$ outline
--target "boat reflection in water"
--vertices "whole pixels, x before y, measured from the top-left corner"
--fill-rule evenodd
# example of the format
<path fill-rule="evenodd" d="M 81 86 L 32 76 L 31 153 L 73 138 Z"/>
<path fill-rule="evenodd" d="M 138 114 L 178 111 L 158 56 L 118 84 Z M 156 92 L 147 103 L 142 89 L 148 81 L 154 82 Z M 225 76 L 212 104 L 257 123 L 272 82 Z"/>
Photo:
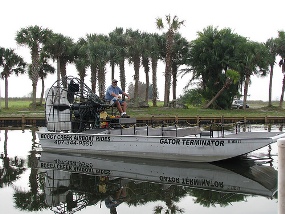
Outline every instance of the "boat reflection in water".
<path fill-rule="evenodd" d="M 273 167 L 265 165 L 259 164 L 253 161 L 247 161 L 241 160 L 233 162 L 222 162 L 213 164 L 207 163 L 197 163 L 136 159 L 118 158 L 94 156 L 79 156 L 67 154 L 58 154 L 42 152 L 39 162 L 39 172 L 45 174 L 45 188 L 46 202 L 55 213 L 73 213 L 87 206 L 103 203 L 110 209 L 110 213 L 116 213 L 115 208 L 122 203 L 126 203 L 130 206 L 142 205 L 147 203 L 160 200 L 165 201 L 168 206 L 175 206 L 173 202 L 177 202 L 180 199 L 188 195 L 196 197 L 195 202 L 207 206 L 218 204 L 226 206 L 233 202 L 239 201 L 243 201 L 247 195 L 258 195 L 270 198 L 277 192 L 277 172 Z"/>

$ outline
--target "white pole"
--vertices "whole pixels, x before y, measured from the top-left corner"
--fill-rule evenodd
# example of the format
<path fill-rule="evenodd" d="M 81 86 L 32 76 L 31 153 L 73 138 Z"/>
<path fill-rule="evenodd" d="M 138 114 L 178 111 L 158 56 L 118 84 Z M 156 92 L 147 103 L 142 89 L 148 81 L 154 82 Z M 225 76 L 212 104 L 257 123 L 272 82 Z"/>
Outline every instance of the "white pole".
<path fill-rule="evenodd" d="M 0 85 L 0 111 L 1 109 L 1 83 Z"/>
<path fill-rule="evenodd" d="M 278 214 L 285 214 L 285 138 L 282 138 L 277 140 L 278 148 Z"/>

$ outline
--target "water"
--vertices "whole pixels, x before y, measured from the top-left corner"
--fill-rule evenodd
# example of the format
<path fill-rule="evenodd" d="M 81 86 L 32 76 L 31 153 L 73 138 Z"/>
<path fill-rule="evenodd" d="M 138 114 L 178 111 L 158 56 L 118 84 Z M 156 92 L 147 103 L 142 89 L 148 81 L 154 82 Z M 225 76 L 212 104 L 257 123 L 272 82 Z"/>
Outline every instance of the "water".
<path fill-rule="evenodd" d="M 276 143 L 250 154 L 248 160 L 229 162 L 217 165 L 200 163 L 181 163 L 165 161 L 151 161 L 135 159 L 116 159 L 100 157 L 72 156 L 65 154 L 58 154 L 46 153 L 38 154 L 35 150 L 38 140 L 35 134 L 35 130 L 1 130 L 0 151 L 1 155 L 0 164 L 0 183 L 1 213 L 17 214 L 32 213 L 48 214 L 53 213 L 98 213 L 102 214 L 111 213 L 110 205 L 117 205 L 115 213 L 155 213 L 154 209 L 162 211 L 157 213 L 165 213 L 174 209 L 176 213 L 222 214 L 227 213 L 257 213 L 266 214 L 277 213 L 278 206 L 277 195 L 277 147 Z M 268 131 L 261 127 L 257 128 L 261 131 Z M 122 196 L 116 199 L 118 193 Z"/>

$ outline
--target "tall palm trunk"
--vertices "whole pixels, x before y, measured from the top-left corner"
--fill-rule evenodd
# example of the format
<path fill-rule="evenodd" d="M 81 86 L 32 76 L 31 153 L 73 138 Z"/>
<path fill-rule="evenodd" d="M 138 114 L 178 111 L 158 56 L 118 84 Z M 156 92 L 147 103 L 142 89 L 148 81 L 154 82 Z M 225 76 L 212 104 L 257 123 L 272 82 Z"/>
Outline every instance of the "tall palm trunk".
<path fill-rule="evenodd" d="M 5 74 L 5 109 L 8 109 L 8 78 Z"/>
<path fill-rule="evenodd" d="M 122 59 L 122 61 L 121 59 L 119 63 L 120 75 L 121 88 L 124 92 L 126 88 L 126 83 L 125 68 L 124 59 Z"/>
<path fill-rule="evenodd" d="M 248 74 L 246 74 L 246 77 L 244 87 L 244 91 L 243 106 L 244 111 L 246 108 L 247 96 L 248 92 L 248 88 L 250 79 L 250 75 Z"/>
<path fill-rule="evenodd" d="M 80 96 L 81 94 L 80 99 L 81 99 L 80 102 L 83 102 L 82 97 L 83 99 L 83 92 L 84 84 L 85 80 L 84 80 L 86 73 L 86 72 L 85 68 L 80 68 L 78 69 L 79 73 L 79 77 L 81 81 L 80 82 Z"/>
<path fill-rule="evenodd" d="M 40 104 L 41 106 L 43 102 L 44 90 L 45 88 L 44 79 L 45 78 L 41 77 L 42 87 L 41 95 L 40 100 Z"/>
<path fill-rule="evenodd" d="M 91 71 L 91 88 L 93 93 L 96 93 L 96 85 L 97 71 L 96 66 L 92 63 L 90 67 Z"/>
<path fill-rule="evenodd" d="M 59 67 L 61 76 L 62 80 L 63 79 L 67 76 L 66 69 L 66 64 L 67 64 L 66 60 L 65 60 L 61 58 L 60 61 L 60 69 Z M 64 83 L 64 87 L 67 88 L 67 82 L 66 81 L 62 82 Z"/>
<path fill-rule="evenodd" d="M 228 87 L 231 83 L 232 82 L 230 78 L 227 78 L 225 83 L 224 85 L 216 95 L 203 107 L 205 108 L 209 108 L 212 103 L 223 93 L 226 88 L 228 88 Z"/>
<path fill-rule="evenodd" d="M 58 85 L 59 88 L 59 80 L 61 79 L 60 75 L 61 77 L 60 66 L 60 59 L 61 58 L 57 57 L 57 79 L 58 83 L 57 81 Z"/>
<path fill-rule="evenodd" d="M 146 92 L 145 99 L 146 105 L 148 103 L 149 93 L 149 69 L 146 73 Z"/>
<path fill-rule="evenodd" d="M 60 93 L 61 95 L 60 89 L 61 85 L 60 87 L 60 59 L 61 58 L 57 57 L 57 99 L 56 101 L 59 105 L 60 103 L 60 97 L 61 99 Z M 67 87 L 67 83 L 65 84 L 64 85 L 65 89 Z"/>
<path fill-rule="evenodd" d="M 39 53 L 39 48 L 38 46 L 32 49 L 32 60 L 31 73 L 30 78 L 32 81 L 33 92 L 32 103 L 32 109 L 35 110 L 36 108 L 36 100 L 37 84 L 39 76 L 40 65 L 39 60 L 40 62 Z"/>
<path fill-rule="evenodd" d="M 273 69 L 274 65 L 270 65 L 270 74 L 269 89 L 269 100 L 268 105 L 269 107 L 272 106 L 272 85 L 273 73 Z"/>
<path fill-rule="evenodd" d="M 152 98 L 153 106 L 156 107 L 157 107 L 157 68 L 158 60 L 156 59 L 152 58 L 152 81 L 153 85 L 152 92 Z"/>
<path fill-rule="evenodd" d="M 139 75 L 140 61 L 140 57 L 138 56 L 136 56 L 134 60 L 134 67 L 135 73 L 134 78 L 135 82 L 134 97 L 134 104 L 137 108 L 138 106 L 139 96 L 138 91 L 139 79 Z"/>
<path fill-rule="evenodd" d="M 279 105 L 280 108 L 284 107 L 283 106 L 284 95 L 285 85 L 285 74 L 284 74 L 282 84 L 282 88 L 280 100 Z M 282 73 L 284 73 L 285 73 L 285 63 L 284 63 L 282 65 Z M 283 63 L 284 61 L 284 60 L 283 58 Z"/>
<path fill-rule="evenodd" d="M 146 92 L 145 97 L 145 102 L 148 103 L 149 87 L 149 69 L 150 71 L 149 64 L 149 59 L 147 57 L 143 57 L 142 59 L 142 63 L 144 68 L 146 79 L 146 85 L 145 94 Z"/>
<path fill-rule="evenodd" d="M 282 84 L 281 97 L 280 96 L 279 107 L 282 108 L 283 106 L 284 95 L 285 85 L 285 75 L 284 73 Z"/>
<path fill-rule="evenodd" d="M 99 93 L 99 97 L 103 98 L 104 96 L 104 94 L 106 90 L 106 80 L 105 76 L 106 78 L 105 67 L 103 66 L 99 68 L 98 73 L 98 79 Z"/>
<path fill-rule="evenodd" d="M 177 71 L 178 69 L 176 65 L 172 65 L 172 72 L 173 84 L 172 89 L 173 93 L 172 97 L 173 95 L 174 106 L 172 107 L 176 107 L 176 96 L 177 80 Z"/>
<path fill-rule="evenodd" d="M 115 77 L 115 64 L 113 60 L 111 62 L 111 79 L 112 81 Z"/>
<path fill-rule="evenodd" d="M 172 57 L 172 52 L 173 42 L 174 32 L 171 30 L 170 29 L 167 33 L 166 50 L 166 59 L 165 76 L 165 84 L 164 101 L 164 107 L 166 107 L 169 105 L 169 101 L 171 82 L 171 76 L 172 62 L 171 55 Z"/>

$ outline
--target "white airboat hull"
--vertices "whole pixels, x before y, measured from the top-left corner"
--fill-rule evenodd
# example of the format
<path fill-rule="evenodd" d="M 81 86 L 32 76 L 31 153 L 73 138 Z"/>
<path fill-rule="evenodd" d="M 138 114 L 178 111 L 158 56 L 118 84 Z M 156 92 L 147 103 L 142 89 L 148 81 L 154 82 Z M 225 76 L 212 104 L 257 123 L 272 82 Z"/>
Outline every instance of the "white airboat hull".
<path fill-rule="evenodd" d="M 227 159 L 246 154 L 266 146 L 276 141 L 280 138 L 285 137 L 285 133 L 281 132 L 242 132 L 235 134 L 227 135 L 224 137 L 216 137 L 212 138 L 199 136 L 177 137 L 177 132 L 168 131 L 174 136 L 164 136 L 139 135 L 143 132 L 137 132 L 134 134 L 125 134 L 121 132 L 133 131 L 130 129 L 117 130 L 113 133 L 107 130 L 100 133 L 93 134 L 88 132 L 84 133 L 65 133 L 42 131 L 38 132 L 39 141 L 43 151 L 62 152 L 67 152 L 79 154 L 84 153 L 113 156 L 130 157 L 181 161 L 198 162 L 212 162 Z"/>

